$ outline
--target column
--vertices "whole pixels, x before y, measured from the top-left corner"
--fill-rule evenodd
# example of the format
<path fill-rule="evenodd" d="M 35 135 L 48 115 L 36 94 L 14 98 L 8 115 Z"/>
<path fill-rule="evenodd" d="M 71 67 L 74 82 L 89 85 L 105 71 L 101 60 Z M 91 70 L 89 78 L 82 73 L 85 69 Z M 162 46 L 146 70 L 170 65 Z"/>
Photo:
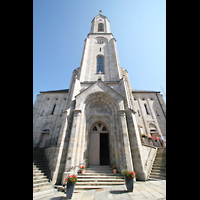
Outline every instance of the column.
<path fill-rule="evenodd" d="M 77 147 L 78 137 L 79 129 L 81 114 L 81 110 L 74 110 L 73 122 L 71 130 L 70 139 L 69 143 L 67 156 L 66 161 L 64 173 L 63 172 L 62 184 L 64 183 L 64 179 L 66 178 L 68 174 L 76 174 L 78 168 L 75 168 L 75 169 L 68 172 L 69 168 L 74 167 L 76 164 L 76 155 Z"/>
<path fill-rule="evenodd" d="M 129 139 L 128 132 L 126 117 L 126 115 L 125 110 L 118 110 L 119 116 L 119 120 L 121 124 L 121 130 L 123 145 L 123 155 L 125 159 L 125 168 L 129 171 L 133 171 L 133 167 L 131 151 Z"/>
<path fill-rule="evenodd" d="M 62 120 L 62 124 L 58 140 L 58 142 L 57 142 L 59 146 L 58 153 L 57 161 L 56 162 L 55 166 L 55 170 L 52 176 L 52 183 L 55 184 L 58 176 L 58 171 L 60 166 L 61 158 L 64 146 L 65 139 L 68 122 L 67 117 L 67 113 L 66 109 L 63 113 Z"/>

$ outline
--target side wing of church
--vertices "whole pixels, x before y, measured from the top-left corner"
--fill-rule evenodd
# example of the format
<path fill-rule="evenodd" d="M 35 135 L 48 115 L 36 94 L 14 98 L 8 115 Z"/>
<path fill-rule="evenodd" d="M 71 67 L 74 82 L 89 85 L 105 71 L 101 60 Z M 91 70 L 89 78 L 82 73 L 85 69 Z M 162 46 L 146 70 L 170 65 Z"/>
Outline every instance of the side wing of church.
<path fill-rule="evenodd" d="M 77 174 L 78 168 L 70 170 L 70 168 L 84 163 L 88 168 L 91 165 L 104 165 L 117 166 L 118 171 L 125 169 L 137 172 L 137 180 L 147 180 L 152 166 L 152 161 L 155 157 L 157 147 L 156 136 L 161 136 L 166 140 L 166 107 L 161 92 L 136 90 L 131 89 L 128 72 L 120 66 L 117 51 L 116 42 L 110 29 L 110 23 L 107 17 L 100 12 L 91 22 L 91 30 L 86 39 L 82 56 L 80 67 L 74 70 L 72 76 L 69 89 L 50 91 L 43 91 L 38 95 L 33 107 L 33 146 L 36 147 L 44 148 L 45 153 L 50 171 L 53 184 L 63 184 L 66 177 L 69 173 L 73 174 Z M 146 138 L 142 137 L 143 134 L 148 134 Z M 153 140 L 147 139 L 152 136 Z"/>

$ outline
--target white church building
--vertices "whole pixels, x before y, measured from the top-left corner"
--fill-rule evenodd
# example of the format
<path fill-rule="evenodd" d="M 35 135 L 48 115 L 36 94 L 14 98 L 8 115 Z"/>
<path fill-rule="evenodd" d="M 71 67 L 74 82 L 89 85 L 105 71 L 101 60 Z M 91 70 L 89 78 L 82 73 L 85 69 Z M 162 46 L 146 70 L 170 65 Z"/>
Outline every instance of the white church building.
<path fill-rule="evenodd" d="M 98 15 L 94 17 L 91 23 L 91 29 L 85 41 L 80 67 L 74 69 L 69 89 L 49 91 L 42 91 L 38 94 L 33 106 L 33 147 L 43 148 L 49 168 L 51 177 L 53 184 L 63 184 L 68 173 L 77 174 L 78 168 L 75 168 L 68 172 L 71 167 L 84 163 L 86 168 L 92 165 L 104 165 L 117 166 L 119 173 L 124 169 L 137 172 L 137 180 L 147 180 L 152 166 L 152 161 L 155 157 L 158 143 L 154 141 L 156 136 L 162 136 L 166 141 L 166 105 L 162 96 L 159 91 L 148 91 L 132 89 L 130 84 L 128 72 L 120 66 L 115 39 L 110 28 L 110 22 L 106 16 L 100 11 Z M 145 133 L 147 137 L 141 137 Z M 166 144 L 160 143 L 161 146 Z"/>

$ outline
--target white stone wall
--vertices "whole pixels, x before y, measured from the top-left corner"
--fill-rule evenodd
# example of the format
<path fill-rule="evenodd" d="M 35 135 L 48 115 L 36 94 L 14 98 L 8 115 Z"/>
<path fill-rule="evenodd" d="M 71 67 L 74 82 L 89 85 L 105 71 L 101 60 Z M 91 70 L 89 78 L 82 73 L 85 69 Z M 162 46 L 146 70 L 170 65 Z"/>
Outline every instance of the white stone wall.
<path fill-rule="evenodd" d="M 162 95 L 155 92 L 133 92 L 134 102 L 133 100 L 134 106 L 134 108 L 136 112 L 136 117 L 138 125 L 142 127 L 143 133 L 145 133 L 150 136 L 150 123 L 154 123 L 156 127 L 159 134 L 164 136 L 165 138 L 166 136 L 166 121 L 165 114 L 166 116 L 165 110 L 166 110 L 164 101 Z M 144 104 L 145 104 L 148 110 L 149 114 L 146 113 L 146 110 Z M 158 102 L 162 100 L 162 105 Z M 158 99 L 157 95 L 158 97 L 159 95 L 159 100 Z"/>
<path fill-rule="evenodd" d="M 104 16 L 100 15 L 97 16 L 92 20 L 91 25 L 91 29 L 90 33 L 111 33 L 110 24 L 109 20 Z M 102 23 L 104 28 L 104 31 L 98 31 L 98 24 L 101 23 Z"/>
<path fill-rule="evenodd" d="M 40 142 L 42 135 L 42 131 L 46 128 L 50 129 L 49 138 L 56 137 L 59 135 L 60 127 L 61 126 L 62 112 L 66 109 L 66 105 L 68 97 L 68 93 L 50 93 L 46 92 L 48 93 L 42 93 L 38 95 L 33 107 L 34 112 L 33 121 L 33 141 L 36 145 Z M 56 105 L 53 115 L 51 115 L 52 110 L 55 103 Z"/>
<path fill-rule="evenodd" d="M 112 35 L 113 34 L 103 35 L 89 34 L 88 38 L 85 41 L 85 46 L 83 54 L 81 63 L 79 76 L 80 82 L 86 82 L 97 81 L 99 75 L 97 72 L 97 56 L 101 55 L 102 56 L 104 57 L 104 74 L 101 74 L 101 79 L 104 81 L 119 81 L 121 77 L 120 72 L 120 68 L 119 63 L 116 46 L 116 42 Z M 98 41 L 104 42 L 100 44 L 99 44 Z"/>

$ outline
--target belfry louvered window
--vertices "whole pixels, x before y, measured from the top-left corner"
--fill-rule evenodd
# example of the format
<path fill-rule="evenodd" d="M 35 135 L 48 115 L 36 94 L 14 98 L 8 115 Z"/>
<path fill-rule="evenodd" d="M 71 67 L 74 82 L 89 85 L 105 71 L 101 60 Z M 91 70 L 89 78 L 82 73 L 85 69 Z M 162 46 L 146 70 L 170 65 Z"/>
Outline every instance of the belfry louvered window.
<path fill-rule="evenodd" d="M 100 73 L 104 73 L 104 57 L 102 56 L 98 56 L 97 59 L 97 73 L 102 72 Z"/>
<path fill-rule="evenodd" d="M 104 24 L 103 23 L 99 23 L 98 26 L 98 31 L 104 31 Z"/>

